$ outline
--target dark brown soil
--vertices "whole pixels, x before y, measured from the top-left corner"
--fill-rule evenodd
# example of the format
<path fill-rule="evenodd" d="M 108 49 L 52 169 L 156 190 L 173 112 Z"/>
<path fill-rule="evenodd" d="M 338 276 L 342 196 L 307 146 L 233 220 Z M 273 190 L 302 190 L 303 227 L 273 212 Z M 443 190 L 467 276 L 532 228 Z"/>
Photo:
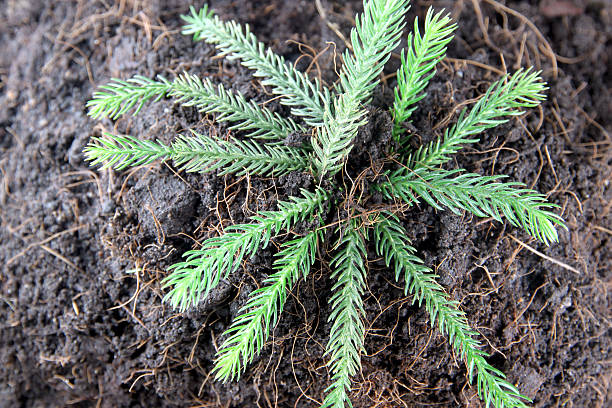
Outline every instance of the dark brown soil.
<path fill-rule="evenodd" d="M 184 70 L 211 77 L 262 102 L 272 98 L 240 65 L 213 58 L 213 48 L 180 35 L 180 14 L 188 11 L 188 0 L 46 1 L 0 0 L 0 313 L 0 407 L 12 407 L 317 406 L 329 381 L 323 353 L 329 330 L 327 301 L 331 286 L 324 252 L 313 274 L 294 289 L 271 341 L 238 382 L 222 385 L 208 377 L 219 338 L 247 296 L 270 270 L 273 250 L 264 250 L 196 309 L 180 316 L 161 303 L 160 281 L 167 266 L 180 259 L 180 254 L 221 228 L 244 219 L 311 184 L 310 178 L 294 174 L 277 180 L 183 174 L 162 163 L 123 173 L 90 169 L 81 154 L 90 137 L 106 129 L 167 141 L 188 127 L 223 134 L 228 130 L 193 110 L 175 107 L 170 100 L 147 106 L 139 116 L 97 123 L 86 116 L 85 104 L 96 87 L 114 77 L 161 74 L 170 77 Z M 482 142 L 458 155 L 455 165 L 485 174 L 504 174 L 548 194 L 559 205 L 570 230 L 560 232 L 560 243 L 545 249 L 511 226 L 437 212 L 426 206 L 407 212 L 405 223 L 426 262 L 437 270 L 445 287 L 468 314 L 471 323 L 484 337 L 493 362 L 539 407 L 610 407 L 611 232 L 611 64 L 612 12 L 605 0 L 504 1 L 509 10 L 492 1 L 435 1 L 452 12 L 460 26 L 458 34 L 414 121 L 415 140 L 424 142 L 440 135 L 442 125 L 462 102 L 477 96 L 504 70 L 535 64 L 549 83 L 548 99 L 540 110 L 483 135 Z M 361 374 L 356 378 L 353 399 L 355 407 L 480 406 L 475 389 L 467 385 L 465 367 L 451 351 L 445 339 L 432 329 L 425 313 L 393 283 L 393 273 L 372 257 L 369 267 L 366 352 Z M 313 56 L 335 42 L 337 52 L 345 48 L 336 31 L 347 36 L 361 1 L 321 1 L 327 20 L 322 19 L 312 0 L 223 1 L 210 2 L 222 17 L 252 24 L 253 31 L 276 51 L 306 70 Z M 371 125 L 361 133 L 353 163 L 368 162 L 363 153 L 382 154 L 393 79 L 374 98 Z M 310 70 L 329 82 L 334 81 L 333 46 Z M 430 1 L 415 1 L 409 17 L 423 16 Z M 267 105 L 287 114 L 276 101 Z M 394 57 L 387 72 L 392 73 L 398 62 Z M 543 253 L 535 254 L 519 241 Z"/>

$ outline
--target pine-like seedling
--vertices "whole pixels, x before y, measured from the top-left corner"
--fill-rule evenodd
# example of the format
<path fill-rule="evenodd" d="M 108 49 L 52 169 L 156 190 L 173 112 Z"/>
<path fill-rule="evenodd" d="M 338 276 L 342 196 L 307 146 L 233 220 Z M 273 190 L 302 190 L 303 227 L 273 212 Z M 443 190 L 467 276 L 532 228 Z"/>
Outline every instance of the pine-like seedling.
<path fill-rule="evenodd" d="M 370 206 L 366 198 L 350 199 L 341 170 L 348 160 L 359 128 L 366 122 L 366 106 L 392 51 L 398 48 L 410 0 L 364 0 L 364 10 L 351 34 L 352 51 L 345 51 L 339 82 L 332 90 L 298 70 L 258 41 L 250 29 L 235 22 L 224 22 L 206 7 L 185 16 L 184 34 L 215 45 L 224 56 L 241 62 L 289 107 L 294 118 L 285 118 L 228 89 L 191 74 L 183 74 L 173 79 L 136 77 L 126 80 L 116 79 L 101 88 L 88 104 L 90 117 L 116 119 L 128 113 L 137 114 L 146 103 L 172 97 L 177 103 L 216 115 L 216 121 L 230 123 L 231 136 L 223 139 L 197 131 L 178 136 L 169 144 L 107 133 L 93 139 L 84 151 L 88 160 L 105 168 L 123 169 L 168 159 L 182 171 L 273 177 L 292 172 L 309 173 L 320 182 L 314 191 L 302 190 L 300 196 L 278 202 L 277 211 L 261 211 L 248 223 L 227 227 L 224 234 L 205 239 L 199 248 L 185 253 L 182 261 L 173 265 L 163 283 L 167 293 L 163 300 L 181 312 L 196 305 L 225 278 L 239 270 L 242 263 L 274 240 L 282 240 L 270 274 L 250 296 L 224 335 L 212 370 L 219 381 L 236 380 L 263 348 L 280 317 L 289 292 L 298 280 L 305 278 L 317 260 L 317 254 L 332 252 L 330 280 L 332 294 L 329 304 L 330 337 L 325 351 L 331 382 L 322 401 L 322 407 L 349 408 L 352 382 L 361 368 L 365 331 L 364 293 L 366 288 L 368 243 L 372 240 L 374 249 L 418 305 L 423 305 L 440 333 L 447 336 L 454 352 L 466 363 L 469 383 L 474 382 L 485 405 L 499 408 L 526 407 L 528 400 L 487 359 L 487 354 L 459 304 L 446 293 L 429 267 L 417 255 L 400 220 L 406 208 L 422 201 L 441 211 L 446 209 L 456 214 L 468 213 L 512 224 L 546 245 L 558 241 L 557 227 L 566 228 L 560 216 L 551 211 L 557 208 L 541 194 L 518 183 L 503 183 L 503 176 L 488 176 L 440 168 L 465 145 L 477 142 L 480 133 L 520 115 L 543 100 L 546 86 L 531 68 L 501 77 L 471 108 L 465 108 L 441 139 L 409 152 L 405 127 L 420 100 L 426 97 L 425 90 L 457 27 L 446 14 L 427 11 L 422 34 L 415 21 L 414 32 L 408 35 L 408 48 L 402 52 L 392 111 L 396 159 L 388 162 L 399 163 L 376 179 L 371 188 L 391 203 L 403 200 L 404 206 Z M 312 133 L 311 141 L 297 148 L 284 143 L 293 133 Z M 312 228 L 299 236 L 292 228 L 304 222 Z M 338 197 L 344 197 L 342 208 L 337 208 Z M 324 242 L 335 235 L 334 246 Z M 334 214 L 345 214 L 334 221 Z"/>

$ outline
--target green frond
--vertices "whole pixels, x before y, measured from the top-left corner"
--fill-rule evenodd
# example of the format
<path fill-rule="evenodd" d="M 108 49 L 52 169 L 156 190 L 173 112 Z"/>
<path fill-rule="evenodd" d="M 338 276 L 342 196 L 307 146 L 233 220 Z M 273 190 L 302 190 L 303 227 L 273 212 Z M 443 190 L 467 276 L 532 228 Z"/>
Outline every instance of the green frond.
<path fill-rule="evenodd" d="M 105 132 L 102 137 L 92 137 L 89 143 L 84 150 L 86 160 L 91 162 L 92 166 L 99 165 L 103 168 L 114 168 L 117 170 L 123 170 L 126 168 L 149 164 L 158 159 L 170 159 L 172 155 L 171 148 L 161 143 L 144 140 L 140 140 L 128 135 L 123 136 L 110 134 Z"/>
<path fill-rule="evenodd" d="M 417 203 L 419 198 L 441 211 L 443 206 L 458 214 L 465 210 L 479 217 L 491 217 L 502 223 L 502 214 L 512 225 L 522 228 L 532 236 L 547 245 L 551 242 L 558 242 L 558 236 L 555 226 L 566 228 L 561 217 L 547 209 L 559 207 L 546 201 L 545 196 L 531 189 L 526 189 L 522 183 L 503 183 L 499 181 L 506 176 L 483 176 L 471 173 L 464 173 L 460 170 L 449 171 L 437 168 L 432 169 L 418 168 L 417 170 L 401 169 L 388 176 L 387 181 L 374 187 L 390 200 L 397 196 L 410 204 Z"/>
<path fill-rule="evenodd" d="M 171 159 L 177 167 L 188 172 L 198 172 L 202 173 L 220 170 L 219 175 L 231 174 L 242 175 L 247 173 L 264 176 L 274 175 L 278 176 L 295 170 L 306 171 L 309 167 L 308 157 L 301 149 L 280 145 L 260 145 L 252 141 L 242 141 L 232 138 L 228 141 L 203 135 L 192 131 L 192 135 L 179 135 L 169 147 L 159 142 L 142 141 L 131 136 L 119 136 L 106 133 L 104 138 L 93 138 L 85 150 L 86 158 L 94 164 L 102 164 L 103 168 L 112 167 L 119 170 L 132 166 L 148 164 L 159 158 Z"/>
<path fill-rule="evenodd" d="M 335 269 L 331 276 L 335 283 L 332 289 L 333 294 L 330 301 L 332 311 L 328 319 L 332 324 L 329 341 L 326 348 L 326 354 L 330 359 L 328 364 L 332 374 L 332 383 L 326 390 L 327 394 L 322 407 L 344 408 L 351 405 L 349 397 L 351 386 L 351 379 L 359 370 L 361 366 L 360 354 L 364 350 L 363 341 L 365 334 L 365 328 L 362 318 L 364 317 L 363 296 L 366 286 L 365 282 L 366 272 L 365 260 L 367 255 L 363 234 L 365 230 L 359 226 L 357 220 L 351 220 L 346 223 L 343 231 L 339 231 L 342 235 L 337 244 L 337 253 L 331 264 Z"/>
<path fill-rule="evenodd" d="M 253 218 L 253 223 L 233 225 L 227 228 L 225 234 L 205 240 L 200 249 L 189 251 L 183 255 L 184 261 L 174 264 L 169 268 L 172 272 L 163 280 L 164 288 L 171 288 L 163 300 L 182 311 L 197 304 L 202 298 L 207 296 L 210 290 L 218 285 L 219 281 L 237 270 L 243 260 L 251 258 L 258 248 L 267 246 L 271 238 L 283 230 L 287 231 L 298 222 L 315 217 L 315 212 L 324 213 L 324 206 L 329 194 L 319 188 L 314 194 L 303 189 L 301 198 L 292 197 L 289 201 L 278 201 L 278 211 L 263 211 Z"/>
<path fill-rule="evenodd" d="M 522 108 L 535 107 L 546 97 L 542 94 L 547 88 L 541 80 L 538 72 L 534 72 L 530 69 L 524 70 L 519 70 L 511 76 L 505 75 L 499 80 L 490 86 L 484 96 L 482 96 L 468 114 L 466 109 L 462 110 L 456 124 L 445 131 L 443 140 L 437 140 L 421 148 L 408 158 L 408 167 L 414 169 L 421 167 L 433 167 L 450 160 L 449 156 L 460 150 L 464 144 L 477 142 L 479 138 L 474 138 L 475 135 L 506 122 L 512 117 L 522 115 Z"/>
<path fill-rule="evenodd" d="M 142 108 L 146 102 L 152 99 L 158 101 L 165 97 L 167 93 L 172 88 L 172 84 L 163 79 L 157 81 L 141 76 L 136 76 L 128 80 L 124 80 L 113 78 L 111 82 L 105 85 L 101 86 L 99 91 L 94 92 L 92 100 L 88 101 L 86 105 L 89 109 L 88 114 L 91 118 L 98 119 L 105 117 L 116 119 L 134 109 L 133 115 L 136 115 Z"/>
<path fill-rule="evenodd" d="M 333 100 L 333 106 L 326 104 L 323 119 L 323 126 L 314 133 L 312 140 L 315 155 L 313 161 L 321 178 L 328 173 L 332 175 L 338 172 L 352 147 L 352 143 L 360 126 L 364 124 L 366 111 L 363 105 L 369 102 L 374 88 L 379 82 L 378 78 L 390 56 L 391 52 L 398 46 L 404 23 L 403 18 L 408 9 L 409 0 L 373 0 L 364 2 L 364 11 L 356 20 L 356 26 L 351 33 L 353 53 L 347 50 L 343 56 L 344 64 L 338 88 L 339 95 Z"/>
<path fill-rule="evenodd" d="M 474 368 L 476 371 L 476 379 L 478 394 L 488 408 L 492 404 L 498 408 L 528 408 L 525 403 L 526 397 L 522 396 L 518 389 L 506 380 L 504 374 L 486 361 L 487 353 L 481 349 L 482 345 L 476 338 L 479 334 L 470 328 L 464 312 L 459 309 L 459 303 L 450 298 L 436 280 L 437 276 L 414 255 L 415 251 L 407 238 L 407 232 L 391 214 L 379 219 L 375 226 L 375 236 L 377 253 L 384 258 L 387 266 L 394 265 L 396 280 L 403 271 L 405 282 L 405 292 L 413 294 L 414 301 L 424 305 L 430 316 L 432 326 L 437 325 L 439 331 L 447 336 L 454 350 L 467 364 L 469 383 L 473 383 Z"/>
<path fill-rule="evenodd" d="M 414 31 L 408 35 L 408 51 L 402 50 L 401 59 L 401 65 L 397 72 L 397 86 L 395 90 L 395 99 L 392 113 L 394 120 L 393 136 L 399 142 L 400 136 L 404 131 L 402 124 L 407 121 L 417 108 L 415 104 L 422 100 L 427 94 L 422 92 L 436 72 L 435 67 L 445 56 L 446 46 L 452 39 L 457 26 L 453 23 L 448 15 L 443 15 L 443 10 L 435 15 L 431 6 L 426 15 L 423 36 L 421 36 L 418 25 L 418 17 L 414 23 Z"/>
<path fill-rule="evenodd" d="M 305 236 L 283 244 L 283 250 L 278 253 L 274 265 L 275 272 L 264 281 L 265 286 L 252 292 L 246 305 L 241 308 L 231 327 L 224 333 L 227 337 L 217 355 L 214 368 L 215 378 L 224 381 L 238 379 L 245 368 L 261 350 L 271 330 L 276 324 L 281 313 L 288 293 L 300 277 L 306 277 L 314 261 L 318 242 L 322 237 L 322 231 L 315 230 Z"/>
<path fill-rule="evenodd" d="M 172 97 L 184 106 L 192 106 L 205 113 L 216 113 L 218 122 L 237 122 L 229 129 L 247 132 L 247 136 L 254 138 L 284 140 L 289 134 L 297 132 L 305 132 L 303 128 L 290 119 L 286 119 L 264 107 L 259 106 L 253 101 L 247 101 L 241 93 L 227 90 L 220 83 L 217 87 L 208 79 L 203 80 L 196 76 L 185 73 L 170 81 L 160 76 L 157 81 L 140 76 L 135 77 L 126 81 L 115 79 L 110 83 L 101 87 L 104 91 L 94 93 L 94 98 L 88 102 L 89 115 L 96 119 L 106 116 L 115 119 L 134 108 L 134 115 L 138 113 L 144 104 L 151 99 L 157 101 L 166 96 Z"/>
<path fill-rule="evenodd" d="M 228 59 L 240 59 L 244 66 L 255 71 L 254 76 L 262 79 L 262 85 L 271 86 L 274 93 L 281 96 L 281 103 L 290 106 L 294 115 L 303 117 L 307 125 L 318 126 L 322 124 L 323 116 L 323 106 L 329 102 L 329 92 L 323 87 L 317 79 L 311 79 L 306 75 L 285 62 L 284 58 L 276 54 L 259 42 L 247 25 L 243 27 L 234 21 L 224 22 L 205 6 L 198 13 L 192 6 L 190 15 L 182 16 L 186 23 L 183 30 L 184 35 L 193 35 L 195 41 L 203 40 L 216 46 L 224 54 L 228 55 Z"/>

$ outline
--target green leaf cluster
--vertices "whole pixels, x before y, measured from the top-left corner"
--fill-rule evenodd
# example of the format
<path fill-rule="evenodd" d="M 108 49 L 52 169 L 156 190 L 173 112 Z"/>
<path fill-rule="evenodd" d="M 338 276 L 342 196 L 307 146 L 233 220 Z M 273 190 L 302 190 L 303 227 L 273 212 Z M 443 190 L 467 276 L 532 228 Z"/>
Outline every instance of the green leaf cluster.
<path fill-rule="evenodd" d="M 352 53 L 348 51 L 343 54 L 344 68 L 341 74 L 337 94 L 332 103 L 326 105 L 323 118 L 323 126 L 316 131 L 312 141 L 315 154 L 313 160 L 318 175 L 321 179 L 328 174 L 332 176 L 339 171 L 352 147 L 352 142 L 356 135 L 359 127 L 364 124 L 366 111 L 363 105 L 369 101 L 372 91 L 379 82 L 378 78 L 390 56 L 393 49 L 397 48 L 404 25 L 403 18 L 409 7 L 407 1 L 382 1 L 374 0 L 364 2 L 364 13 L 356 19 L 356 26 L 351 33 Z"/>
<path fill-rule="evenodd" d="M 415 18 L 414 31 L 409 33 L 407 41 L 410 46 L 401 52 L 401 65 L 397 72 L 397 86 L 394 91 L 395 99 L 392 112 L 394 119 L 393 135 L 396 141 L 400 142 L 405 132 L 402 124 L 408 121 L 412 114 L 417 108 L 416 104 L 428 95 L 423 92 L 430 80 L 436 73 L 435 66 L 444 58 L 447 44 L 452 40 L 456 25 L 452 23 L 449 17 L 441 12 L 434 15 L 433 9 L 429 9 L 425 19 L 425 31 L 421 36 L 418 24 L 418 18 Z"/>
<path fill-rule="evenodd" d="M 172 306 L 183 311 L 190 307 L 195 305 L 217 285 L 222 277 L 226 277 L 238 269 L 243 259 L 248 259 L 253 256 L 258 249 L 267 247 L 272 237 L 284 231 L 289 232 L 291 227 L 299 222 L 315 217 L 316 213 L 322 214 L 329 194 L 323 190 L 319 189 L 312 193 L 302 189 L 302 197 L 291 197 L 290 201 L 279 201 L 277 211 L 263 211 L 253 218 L 253 222 L 248 224 L 238 224 L 227 228 L 225 234 L 207 239 L 199 249 L 186 252 L 183 256 L 185 260 L 170 267 L 171 273 L 164 281 L 164 286 L 170 289 L 164 300 L 168 301 Z"/>
<path fill-rule="evenodd" d="M 259 353 L 282 312 L 288 292 L 299 279 L 307 277 L 314 262 L 318 243 L 322 238 L 321 230 L 314 230 L 304 236 L 285 243 L 282 250 L 278 253 L 274 265 L 275 272 L 263 281 L 265 286 L 252 292 L 248 301 L 240 310 L 240 314 L 225 333 L 227 337 L 215 362 L 216 378 L 225 381 L 239 377 L 243 367 L 250 363 L 255 355 Z"/>
<path fill-rule="evenodd" d="M 304 171 L 308 169 L 309 163 L 303 150 L 276 144 L 261 145 L 251 141 L 231 138 L 227 141 L 191 131 L 191 135 L 180 135 L 168 146 L 160 142 L 144 141 L 128 135 L 113 135 L 105 132 L 104 137 L 94 137 L 85 150 L 86 157 L 94 164 L 101 164 L 103 168 L 111 167 L 120 170 L 130 167 L 149 164 L 160 158 L 172 160 L 176 166 L 186 171 L 203 173 L 218 170 L 220 175 L 231 174 L 242 175 L 246 173 L 263 176 L 278 176 L 293 171 Z"/>
<path fill-rule="evenodd" d="M 436 280 L 437 276 L 431 272 L 430 268 L 426 267 L 421 259 L 414 255 L 416 251 L 407 238 L 407 233 L 393 215 L 389 214 L 376 223 L 375 230 L 378 255 L 384 258 L 387 266 L 394 265 L 397 281 L 404 272 L 405 292 L 413 294 L 413 302 L 424 305 L 429 314 L 432 325 L 436 324 L 440 332 L 446 334 L 456 353 L 465 361 L 468 368 L 468 377 L 471 384 L 476 368 L 478 394 L 488 407 L 492 404 L 496 407 L 525 407 L 524 398 L 515 386 L 505 380 L 504 374 L 486 361 L 487 354 L 481 350 L 481 344 L 476 338 L 479 334 L 470 327 L 464 312 L 460 310 L 458 302 L 450 299 L 443 289 Z"/>
<path fill-rule="evenodd" d="M 233 134 L 224 139 L 198 131 L 176 136 L 170 144 L 108 133 L 92 139 L 84 154 L 95 165 L 119 170 L 169 159 L 180 169 L 191 172 L 215 172 L 219 175 L 248 175 L 271 177 L 294 172 L 309 173 L 319 181 L 318 188 L 278 202 L 276 211 L 261 211 L 248 223 L 229 226 L 221 235 L 209 237 L 197 248 L 185 253 L 182 261 L 173 265 L 163 283 L 167 293 L 163 300 L 181 311 L 197 305 L 224 279 L 236 271 L 261 248 L 267 247 L 272 240 L 282 240 L 270 274 L 250 296 L 224 335 L 212 372 L 220 381 L 236 380 L 264 347 L 283 310 L 288 294 L 298 280 L 307 277 L 323 247 L 334 254 L 331 262 L 330 335 L 325 354 L 331 379 L 322 407 L 349 407 L 352 381 L 361 369 L 361 356 L 364 350 L 368 244 L 371 240 L 378 256 L 395 272 L 395 280 L 404 282 L 405 292 L 428 311 L 432 324 L 449 339 L 455 353 L 465 361 L 470 384 L 475 380 L 479 395 L 488 407 L 525 407 L 527 399 L 490 362 L 464 312 L 436 281 L 437 277 L 417 255 L 400 221 L 400 209 L 393 213 L 369 206 L 365 197 L 350 205 L 341 172 L 351 152 L 358 129 L 367 121 L 366 110 L 387 60 L 400 43 L 410 0 L 364 0 L 364 9 L 350 35 L 352 48 L 343 54 L 343 66 L 338 83 L 332 90 L 299 70 L 259 42 L 249 28 L 232 21 L 224 22 L 206 7 L 185 16 L 184 34 L 215 45 L 226 58 L 238 60 L 277 95 L 281 103 L 289 107 L 294 118 L 285 118 L 234 91 L 187 73 L 170 80 L 160 77 L 154 80 L 139 76 L 126 80 L 115 79 L 95 93 L 88 105 L 90 117 L 116 119 L 130 112 L 138 113 L 146 103 L 171 98 L 180 104 L 216 115 L 217 122 L 227 122 Z M 390 202 L 404 201 L 407 207 L 423 201 L 437 209 L 506 221 L 547 245 L 558 240 L 557 228 L 566 226 L 543 195 L 520 184 L 503 182 L 503 176 L 485 176 L 441 167 L 464 146 L 478 141 L 478 134 L 503 123 L 540 103 L 546 88 L 538 73 L 527 68 L 501 78 L 471 107 L 462 110 L 456 123 L 444 131 L 443 137 L 412 152 L 408 148 L 409 134 L 404 127 L 416 110 L 456 28 L 447 14 L 428 11 L 421 34 L 416 20 L 413 32 L 408 35 L 408 48 L 402 51 L 391 113 L 394 121 L 393 136 L 398 148 L 400 165 L 387 169 L 371 187 Z M 312 135 L 310 142 L 296 148 L 284 144 L 290 135 L 308 132 Z M 312 227 L 303 234 L 294 233 L 294 228 L 303 222 Z M 327 246 L 329 237 L 335 237 L 335 245 Z M 334 214 L 346 214 L 334 221 Z M 342 209 L 336 205 L 344 197 Z"/>

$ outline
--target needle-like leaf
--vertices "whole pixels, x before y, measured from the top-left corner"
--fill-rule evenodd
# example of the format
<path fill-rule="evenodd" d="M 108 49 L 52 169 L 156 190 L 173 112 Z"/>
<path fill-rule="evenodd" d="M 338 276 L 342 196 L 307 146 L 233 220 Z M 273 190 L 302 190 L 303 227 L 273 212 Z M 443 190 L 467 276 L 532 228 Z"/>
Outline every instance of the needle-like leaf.
<path fill-rule="evenodd" d="M 464 145 L 477 142 L 479 139 L 474 136 L 486 130 L 507 122 L 510 118 L 521 115 L 525 112 L 521 109 L 537 106 L 545 97 L 543 93 L 546 87 L 539 77 L 539 73 L 529 69 L 525 70 L 521 69 L 512 75 L 507 75 L 492 84 L 471 110 L 463 109 L 456 124 L 445 131 L 443 139 L 435 141 L 420 148 L 407 159 L 408 168 L 415 169 L 422 167 L 434 167 L 444 163 L 449 160 L 451 155 L 459 151 Z"/>
<path fill-rule="evenodd" d="M 350 220 L 344 224 L 344 229 L 337 231 L 342 235 L 336 246 L 337 254 L 332 261 L 331 266 L 335 269 L 331 276 L 335 283 L 332 289 L 333 293 L 330 302 L 332 311 L 328 319 L 332 324 L 329 341 L 326 348 L 326 353 L 329 357 L 329 366 L 332 377 L 332 383 L 326 390 L 327 394 L 321 408 L 343 408 L 351 405 L 349 397 L 351 386 L 351 379 L 361 367 L 361 354 L 364 349 L 363 344 L 365 335 L 363 297 L 366 286 L 366 268 L 365 261 L 367 252 L 363 235 L 366 231 L 359 226 L 356 220 Z"/>
<path fill-rule="evenodd" d="M 90 116 L 97 119 L 107 116 L 116 119 L 132 110 L 135 116 L 148 100 L 157 101 L 166 96 L 172 97 L 184 106 L 192 106 L 205 113 L 217 113 L 216 119 L 221 122 L 235 122 L 229 129 L 245 131 L 249 137 L 264 139 L 284 140 L 289 134 L 294 133 L 304 132 L 304 128 L 295 124 L 293 120 L 284 118 L 264 107 L 258 105 L 252 101 L 248 102 L 240 92 L 232 92 L 224 88 L 221 84 L 214 86 L 208 78 L 203 80 L 196 76 L 185 73 L 171 81 L 161 77 L 156 81 L 140 76 L 124 81 L 116 79 L 110 83 L 101 87 L 101 90 L 94 93 L 94 98 L 87 103 Z"/>
<path fill-rule="evenodd" d="M 409 0 L 372 0 L 364 2 L 364 11 L 356 20 L 356 27 L 351 31 L 352 54 L 349 49 L 343 55 L 344 65 L 338 88 L 338 94 L 333 100 L 333 106 L 326 103 L 323 118 L 323 127 L 313 134 L 312 143 L 314 150 L 314 163 L 318 174 L 321 179 L 328 174 L 332 176 L 340 170 L 351 148 L 359 127 L 365 123 L 365 104 L 370 102 L 372 91 L 379 82 L 378 77 L 382 71 L 392 52 L 399 44 L 400 36 L 405 25 L 404 16 L 408 9 Z"/>

